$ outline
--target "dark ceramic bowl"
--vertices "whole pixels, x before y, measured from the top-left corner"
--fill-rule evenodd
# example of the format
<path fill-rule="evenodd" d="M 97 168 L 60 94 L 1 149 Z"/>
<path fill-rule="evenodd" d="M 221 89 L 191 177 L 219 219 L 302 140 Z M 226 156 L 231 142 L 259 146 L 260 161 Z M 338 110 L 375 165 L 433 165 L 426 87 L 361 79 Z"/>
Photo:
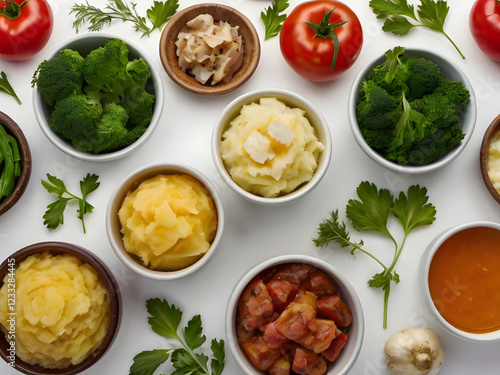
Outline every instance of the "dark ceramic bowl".
<path fill-rule="evenodd" d="M 484 134 L 481 145 L 480 150 L 480 162 L 481 174 L 484 182 L 489 192 L 494 199 L 500 204 L 500 193 L 495 187 L 491 178 L 488 166 L 489 153 L 490 149 L 490 144 L 493 139 L 500 137 L 500 115 L 498 115 L 492 122 L 487 129 Z"/>
<path fill-rule="evenodd" d="M 61 242 L 43 242 L 30 245 L 14 253 L 4 260 L 0 267 L 0 288 L 4 283 L 4 278 L 10 271 L 11 264 L 19 264 L 31 255 L 48 251 L 54 255 L 61 254 L 68 254 L 74 256 L 93 267 L 104 284 L 108 292 L 110 305 L 110 325 L 106 335 L 98 347 L 84 361 L 79 364 L 70 366 L 63 369 L 48 369 L 40 366 L 28 364 L 17 357 L 15 359 L 15 368 L 22 373 L 29 375 L 71 375 L 78 374 L 89 368 L 102 358 L 111 346 L 117 334 L 121 322 L 122 312 L 122 304 L 120 291 L 117 282 L 112 273 L 104 263 L 95 255 L 83 248 L 72 244 Z M 7 363 L 11 363 L 9 350 L 10 346 L 2 332 L 0 335 L 0 355 Z"/>
<path fill-rule="evenodd" d="M 21 157 L 21 174 L 17 179 L 15 187 L 11 194 L 7 197 L 0 198 L 0 215 L 2 215 L 16 204 L 24 193 L 28 185 L 30 179 L 31 173 L 32 162 L 30 148 L 28 142 L 21 129 L 16 122 L 4 113 L 0 111 L 0 122 L 4 127 L 8 134 L 12 135 L 17 141 Z"/>

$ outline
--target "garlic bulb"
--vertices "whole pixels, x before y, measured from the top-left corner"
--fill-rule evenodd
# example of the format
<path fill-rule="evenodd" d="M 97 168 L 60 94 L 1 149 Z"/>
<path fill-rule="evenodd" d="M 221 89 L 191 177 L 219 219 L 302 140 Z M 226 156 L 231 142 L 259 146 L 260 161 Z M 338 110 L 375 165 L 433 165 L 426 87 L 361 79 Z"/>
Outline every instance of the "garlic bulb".
<path fill-rule="evenodd" d="M 386 341 L 384 349 L 387 362 L 387 368 L 393 373 L 397 375 L 433 375 L 437 374 L 443 363 L 444 357 L 444 352 L 439 338 L 434 331 L 428 328 L 412 328 L 402 330 L 394 334 Z"/>

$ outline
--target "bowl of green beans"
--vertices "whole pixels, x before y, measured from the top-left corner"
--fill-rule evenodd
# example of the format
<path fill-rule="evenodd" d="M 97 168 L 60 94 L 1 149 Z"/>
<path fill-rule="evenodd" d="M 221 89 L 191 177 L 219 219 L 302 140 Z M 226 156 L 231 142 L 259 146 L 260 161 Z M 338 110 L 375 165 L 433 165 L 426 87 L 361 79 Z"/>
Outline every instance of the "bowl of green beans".
<path fill-rule="evenodd" d="M 25 191 L 30 179 L 32 162 L 30 148 L 27 140 L 18 124 L 6 114 L 0 111 L 0 215 L 4 214 L 17 203 Z"/>

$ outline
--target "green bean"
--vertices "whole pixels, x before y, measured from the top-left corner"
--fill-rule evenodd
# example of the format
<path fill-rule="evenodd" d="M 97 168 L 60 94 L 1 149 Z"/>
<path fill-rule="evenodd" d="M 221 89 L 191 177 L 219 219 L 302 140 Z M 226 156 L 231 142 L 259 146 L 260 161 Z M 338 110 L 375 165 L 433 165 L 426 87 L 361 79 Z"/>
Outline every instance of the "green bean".
<path fill-rule="evenodd" d="M 0 176 L 0 198 L 8 196 L 11 194 L 13 188 L 14 172 L 14 157 L 12 148 L 10 143 L 7 137 L 7 133 L 2 125 L 0 125 L 0 151 L 4 156 L 4 166 L 2 172 Z"/>

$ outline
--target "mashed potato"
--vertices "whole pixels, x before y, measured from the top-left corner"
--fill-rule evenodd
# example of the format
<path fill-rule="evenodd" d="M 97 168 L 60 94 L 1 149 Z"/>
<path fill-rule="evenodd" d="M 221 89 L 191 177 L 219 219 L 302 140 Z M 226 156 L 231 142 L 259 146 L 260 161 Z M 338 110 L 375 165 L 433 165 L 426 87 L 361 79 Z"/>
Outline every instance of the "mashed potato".
<path fill-rule="evenodd" d="M 146 266 L 156 270 L 177 270 L 191 265 L 203 256 L 208 250 L 215 237 L 218 222 L 217 213 L 213 199 L 207 189 L 197 180 L 187 175 L 160 175 L 142 182 L 136 190 L 128 193 L 119 211 L 119 217 L 122 228 L 124 246 L 127 251 L 138 256 Z"/>
<path fill-rule="evenodd" d="M 304 115 L 304 111 L 298 108 L 290 108 L 276 98 L 262 98 L 259 103 L 254 103 L 244 106 L 239 115 L 231 121 L 230 126 L 222 135 L 221 152 L 226 168 L 234 181 L 244 189 L 252 193 L 266 197 L 274 197 L 287 194 L 311 179 L 317 167 L 319 154 L 324 150 L 324 146 L 316 137 L 314 129 Z"/>
<path fill-rule="evenodd" d="M 488 174 L 491 181 L 496 190 L 500 192 L 500 132 L 496 132 L 491 139 L 488 150 L 488 161 L 487 166 L 488 170 Z"/>
<path fill-rule="evenodd" d="M 46 368 L 63 368 L 80 363 L 96 349 L 107 333 L 110 321 L 109 299 L 107 290 L 94 269 L 88 264 L 69 254 L 53 255 L 47 251 L 41 254 L 31 255 L 19 264 L 15 271 L 16 298 L 15 303 L 15 341 L 16 355 L 25 362 L 42 366 Z M 8 273 L 0 292 L 0 322 L 5 333 L 9 330 L 8 313 L 12 311 L 8 302 Z"/>

